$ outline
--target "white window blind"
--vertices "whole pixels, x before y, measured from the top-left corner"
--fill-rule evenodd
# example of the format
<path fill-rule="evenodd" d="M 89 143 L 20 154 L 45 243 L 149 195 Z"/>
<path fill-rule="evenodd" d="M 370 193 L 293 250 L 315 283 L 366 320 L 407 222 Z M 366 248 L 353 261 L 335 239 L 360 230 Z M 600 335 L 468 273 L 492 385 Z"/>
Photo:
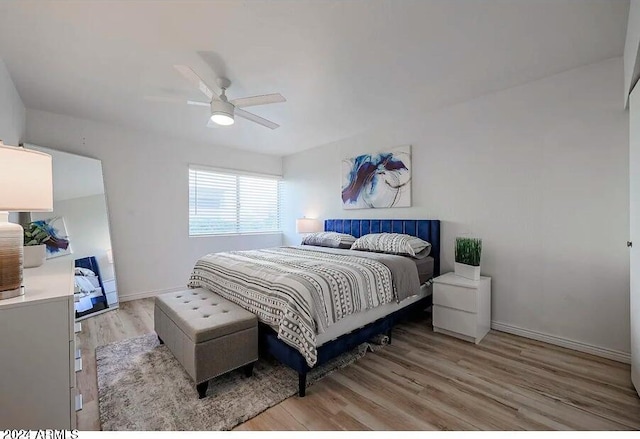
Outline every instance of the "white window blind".
<path fill-rule="evenodd" d="M 271 232 L 280 232 L 280 183 L 277 177 L 245 175 L 221 171 L 189 167 L 189 232 L 190 236 Z"/>

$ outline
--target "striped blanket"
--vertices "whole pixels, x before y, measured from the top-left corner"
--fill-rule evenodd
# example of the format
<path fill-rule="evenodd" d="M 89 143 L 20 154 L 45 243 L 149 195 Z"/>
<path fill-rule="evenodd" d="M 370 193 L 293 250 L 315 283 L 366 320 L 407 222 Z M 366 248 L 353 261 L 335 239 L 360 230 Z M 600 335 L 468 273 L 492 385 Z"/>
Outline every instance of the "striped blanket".
<path fill-rule="evenodd" d="M 310 367 L 317 362 L 316 334 L 324 332 L 328 326 L 351 314 L 391 302 L 396 299 L 390 269 L 384 264 L 372 259 L 349 255 L 331 254 L 318 250 L 295 247 L 280 247 L 268 249 L 210 254 L 202 258 L 196 263 L 189 282 L 191 288 L 207 288 L 257 315 L 258 319 L 276 329 L 280 339 L 296 349 L 303 355 Z"/>

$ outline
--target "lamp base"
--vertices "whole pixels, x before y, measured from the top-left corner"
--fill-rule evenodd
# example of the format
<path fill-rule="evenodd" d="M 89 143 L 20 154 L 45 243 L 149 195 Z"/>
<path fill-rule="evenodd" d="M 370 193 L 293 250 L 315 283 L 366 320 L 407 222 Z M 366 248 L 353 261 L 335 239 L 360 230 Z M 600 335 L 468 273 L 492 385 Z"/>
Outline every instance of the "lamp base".
<path fill-rule="evenodd" d="M 23 262 L 23 242 L 24 238 L 22 226 L 8 222 L 8 212 L 0 212 L 0 299 L 4 299 L 19 296 L 22 292 L 22 288 L 23 272 L 22 268 Z"/>
<path fill-rule="evenodd" d="M 24 287 L 21 287 L 17 289 L 4 291 L 0 292 L 0 300 L 2 300 L 20 296 L 23 295 L 25 290 Z"/>

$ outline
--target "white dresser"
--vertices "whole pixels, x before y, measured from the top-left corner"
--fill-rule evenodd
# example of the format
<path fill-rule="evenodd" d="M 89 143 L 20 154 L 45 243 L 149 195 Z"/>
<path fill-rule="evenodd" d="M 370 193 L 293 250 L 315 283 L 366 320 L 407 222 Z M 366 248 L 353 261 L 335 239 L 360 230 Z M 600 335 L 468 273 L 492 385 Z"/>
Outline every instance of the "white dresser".
<path fill-rule="evenodd" d="M 476 343 L 480 342 L 490 329 L 491 313 L 491 278 L 482 276 L 478 282 L 458 276 L 451 272 L 438 277 L 434 279 L 433 298 L 433 326 L 434 332 L 439 332 Z"/>
<path fill-rule="evenodd" d="M 76 429 L 76 386 L 75 371 L 74 296 L 73 262 L 69 260 L 47 261 L 43 266 L 24 270 L 25 295 L 0 302 L 0 429 Z"/>

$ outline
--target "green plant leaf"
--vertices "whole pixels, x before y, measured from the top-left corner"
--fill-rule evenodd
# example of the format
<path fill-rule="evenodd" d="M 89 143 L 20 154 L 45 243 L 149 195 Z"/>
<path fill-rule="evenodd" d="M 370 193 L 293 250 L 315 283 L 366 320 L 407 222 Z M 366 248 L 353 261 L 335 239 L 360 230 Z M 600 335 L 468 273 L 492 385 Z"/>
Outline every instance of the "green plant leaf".
<path fill-rule="evenodd" d="M 51 239 L 51 237 L 44 227 L 34 223 L 30 223 L 24 230 L 24 246 L 30 246 L 43 244 Z"/>
<path fill-rule="evenodd" d="M 473 266 L 480 266 L 481 253 L 482 249 L 482 240 L 477 238 L 471 238 L 457 237 L 455 243 L 455 262 Z"/>

